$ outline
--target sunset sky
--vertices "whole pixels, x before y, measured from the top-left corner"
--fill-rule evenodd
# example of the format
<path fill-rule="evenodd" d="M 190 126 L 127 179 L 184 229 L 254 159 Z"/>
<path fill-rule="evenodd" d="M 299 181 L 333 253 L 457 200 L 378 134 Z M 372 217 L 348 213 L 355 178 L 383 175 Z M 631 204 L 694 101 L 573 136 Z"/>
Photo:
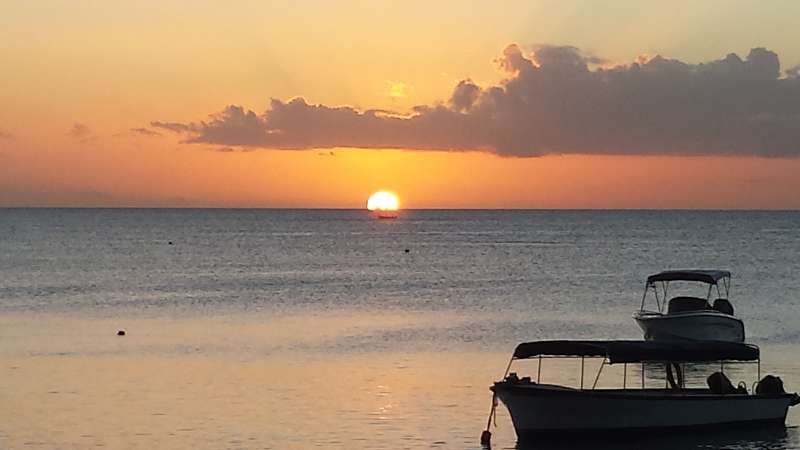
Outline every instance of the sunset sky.
<path fill-rule="evenodd" d="M 393 190 L 406 208 L 800 208 L 800 1 L 759 1 L 369 1 L 12 1 L 0 3 L 0 206 L 363 207 L 369 194 L 380 189 Z"/>

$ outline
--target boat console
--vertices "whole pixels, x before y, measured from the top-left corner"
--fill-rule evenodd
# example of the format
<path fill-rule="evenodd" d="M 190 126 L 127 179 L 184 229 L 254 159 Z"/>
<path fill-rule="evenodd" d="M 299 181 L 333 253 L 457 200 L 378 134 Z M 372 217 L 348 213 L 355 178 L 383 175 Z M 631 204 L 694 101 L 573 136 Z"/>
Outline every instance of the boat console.
<path fill-rule="evenodd" d="M 675 297 L 670 300 L 668 306 L 668 314 L 681 313 L 681 312 L 710 310 L 712 308 L 706 299 L 697 297 L 679 296 L 680 297 Z"/>

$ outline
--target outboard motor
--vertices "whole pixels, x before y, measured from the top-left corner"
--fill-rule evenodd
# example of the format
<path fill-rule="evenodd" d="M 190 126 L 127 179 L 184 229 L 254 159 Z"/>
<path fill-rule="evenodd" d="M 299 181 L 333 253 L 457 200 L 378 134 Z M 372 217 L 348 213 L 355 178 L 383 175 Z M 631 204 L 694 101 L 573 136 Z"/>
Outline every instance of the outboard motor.
<path fill-rule="evenodd" d="M 767 375 L 758 382 L 755 390 L 756 394 L 781 394 L 785 393 L 784 387 L 781 378 L 771 375 Z"/>
<path fill-rule="evenodd" d="M 734 315 L 734 310 L 732 304 L 727 299 L 721 298 L 714 300 L 713 309 L 719 312 L 730 315 Z"/>

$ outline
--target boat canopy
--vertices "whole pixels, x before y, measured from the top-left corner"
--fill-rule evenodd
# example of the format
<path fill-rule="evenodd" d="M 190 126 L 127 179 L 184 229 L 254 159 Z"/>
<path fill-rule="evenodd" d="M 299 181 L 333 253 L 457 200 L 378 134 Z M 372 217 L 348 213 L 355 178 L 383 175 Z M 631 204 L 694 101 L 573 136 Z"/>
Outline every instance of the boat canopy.
<path fill-rule="evenodd" d="M 717 341 L 644 341 L 622 340 L 551 340 L 523 343 L 519 344 L 514 351 L 513 359 L 525 359 L 544 356 L 605 357 L 610 364 L 621 363 L 654 362 L 706 362 L 730 360 L 735 361 L 755 361 L 759 359 L 759 348 L 751 344 Z"/>
<path fill-rule="evenodd" d="M 651 275 L 647 279 L 647 283 L 650 284 L 661 281 L 696 281 L 716 285 L 719 280 L 725 278 L 730 278 L 732 274 L 728 271 L 720 270 L 670 270 Z"/>

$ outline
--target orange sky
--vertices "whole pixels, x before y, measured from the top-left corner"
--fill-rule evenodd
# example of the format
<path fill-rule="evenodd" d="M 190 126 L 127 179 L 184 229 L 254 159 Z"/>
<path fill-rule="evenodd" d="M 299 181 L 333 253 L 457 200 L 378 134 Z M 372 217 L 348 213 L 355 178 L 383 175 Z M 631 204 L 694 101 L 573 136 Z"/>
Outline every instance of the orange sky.
<path fill-rule="evenodd" d="M 729 156 L 639 156 L 555 155 L 523 158 L 503 157 L 485 153 L 360 149 L 219 151 L 219 145 L 181 143 L 182 137 L 159 129 L 160 136 L 145 136 L 132 131 L 156 120 L 194 122 L 233 103 L 261 113 L 271 97 L 286 100 L 299 95 L 311 102 L 408 112 L 412 106 L 446 101 L 459 79 L 470 78 L 482 86 L 497 84 L 504 76 L 493 62 L 510 42 L 526 46 L 547 43 L 574 45 L 612 61 L 628 63 L 639 55 L 660 53 L 692 63 L 720 58 L 733 51 L 745 56 L 751 47 L 764 46 L 779 54 L 784 69 L 800 64 L 800 32 L 792 20 L 800 15 L 798 2 L 776 2 L 767 10 L 757 1 L 687 2 L 681 6 L 641 2 L 511 2 L 499 9 L 494 2 L 476 2 L 466 9 L 460 2 L 320 2 L 193 2 L 170 1 L 158 2 L 7 2 L 0 15 L 0 62 L 0 202 L 0 206 L 180 206 L 249 207 L 363 207 L 369 194 L 381 188 L 396 191 L 407 208 L 800 208 L 800 159 Z"/>

